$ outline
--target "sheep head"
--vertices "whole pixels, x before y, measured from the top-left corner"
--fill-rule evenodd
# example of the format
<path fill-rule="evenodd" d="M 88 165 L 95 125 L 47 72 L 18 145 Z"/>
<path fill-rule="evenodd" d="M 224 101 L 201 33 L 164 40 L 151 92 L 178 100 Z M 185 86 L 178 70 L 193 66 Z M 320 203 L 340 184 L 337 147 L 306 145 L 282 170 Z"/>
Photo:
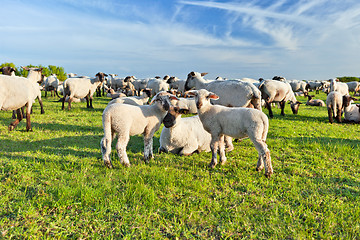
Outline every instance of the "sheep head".
<path fill-rule="evenodd" d="M 170 100 L 175 99 L 179 100 L 178 99 L 176 96 L 170 94 L 165 91 L 162 91 L 160 92 L 154 96 L 150 103 L 150 105 L 155 104 L 159 104 L 161 109 L 162 108 L 164 111 L 168 111 L 171 105 Z"/>
<path fill-rule="evenodd" d="M 189 112 L 189 110 L 188 109 L 176 107 L 170 106 L 170 107 L 163 121 L 165 127 L 169 128 L 173 127 L 176 123 L 176 120 L 181 117 L 182 114 L 188 114 Z"/>
<path fill-rule="evenodd" d="M 218 96 L 214 93 L 208 91 L 204 89 L 199 89 L 201 90 L 196 90 L 188 91 L 188 95 L 193 96 L 195 97 L 195 101 L 196 103 L 197 109 L 201 109 L 205 104 L 210 104 L 210 100 L 212 99 L 215 100 L 219 99 L 219 96 Z"/>
<path fill-rule="evenodd" d="M 192 71 L 188 74 L 187 79 L 185 85 L 185 91 L 187 91 L 195 87 L 195 83 L 194 80 L 195 78 L 202 79 L 202 77 L 206 75 L 207 74 L 209 73 L 200 73 Z"/>

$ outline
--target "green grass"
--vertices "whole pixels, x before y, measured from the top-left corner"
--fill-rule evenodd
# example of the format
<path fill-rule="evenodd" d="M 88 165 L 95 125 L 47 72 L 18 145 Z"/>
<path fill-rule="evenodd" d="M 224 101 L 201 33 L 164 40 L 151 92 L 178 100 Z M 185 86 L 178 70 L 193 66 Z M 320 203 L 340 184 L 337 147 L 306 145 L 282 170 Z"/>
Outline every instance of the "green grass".
<path fill-rule="evenodd" d="M 127 149 L 132 167 L 126 168 L 120 165 L 116 152 L 112 151 L 113 169 L 107 169 L 102 163 L 99 143 L 103 135 L 101 117 L 102 112 L 108 102 L 106 98 L 94 99 L 94 110 L 86 110 L 86 103 L 75 103 L 72 110 L 60 111 L 61 105 L 52 98 L 44 99 L 45 115 L 40 115 L 39 103 L 35 103 L 32 119 L 33 132 L 26 132 L 24 121 L 12 132 L 7 131 L 11 113 L 0 111 L 0 238 L 11 239 L 33 238 L 116 239 L 276 239 L 358 239 L 360 235 L 360 148 L 360 125 L 328 123 L 326 108 L 301 106 L 298 115 L 291 114 L 290 107 L 286 106 L 285 117 L 280 116 L 280 109 L 274 109 L 274 119 L 270 119 L 270 128 L 267 141 L 271 154 L 274 173 L 270 179 L 265 178 L 264 172 L 256 173 L 257 152 L 249 139 L 235 143 L 235 150 L 227 154 L 228 160 L 224 166 L 219 165 L 213 170 L 207 168 L 211 157 L 211 153 L 201 153 L 186 158 L 170 154 L 158 154 L 160 130 L 156 133 L 154 141 L 154 158 L 148 165 L 142 161 L 143 141 L 141 136 L 132 136 Z M 306 102 L 305 98 L 299 97 L 299 101 Z M 326 95 L 321 94 L 320 98 L 325 99 Z"/>

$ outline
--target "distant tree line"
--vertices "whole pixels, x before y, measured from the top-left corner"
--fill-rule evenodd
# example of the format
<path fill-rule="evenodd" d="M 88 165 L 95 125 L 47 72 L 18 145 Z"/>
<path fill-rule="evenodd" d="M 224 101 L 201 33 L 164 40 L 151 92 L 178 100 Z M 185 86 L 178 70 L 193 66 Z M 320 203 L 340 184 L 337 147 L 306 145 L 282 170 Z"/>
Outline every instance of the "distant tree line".
<path fill-rule="evenodd" d="M 346 76 L 342 77 L 336 77 L 340 80 L 338 81 L 345 82 L 360 81 L 360 78 L 356 77 L 353 77 Z"/>
<path fill-rule="evenodd" d="M 40 65 L 30 65 L 32 64 L 23 67 L 29 67 L 29 68 L 33 67 L 38 68 L 43 68 L 42 74 L 46 76 L 47 77 L 51 75 L 52 74 L 56 74 L 59 81 L 63 81 L 67 79 L 67 73 L 65 72 L 63 67 L 56 66 L 52 65 L 48 65 L 47 67 Z M 28 73 L 29 72 L 20 67 L 16 67 L 14 63 L 8 63 L 6 62 L 2 64 L 1 63 L 0 68 L 7 66 L 13 67 L 16 71 L 15 74 L 16 76 L 20 76 L 27 77 Z"/>

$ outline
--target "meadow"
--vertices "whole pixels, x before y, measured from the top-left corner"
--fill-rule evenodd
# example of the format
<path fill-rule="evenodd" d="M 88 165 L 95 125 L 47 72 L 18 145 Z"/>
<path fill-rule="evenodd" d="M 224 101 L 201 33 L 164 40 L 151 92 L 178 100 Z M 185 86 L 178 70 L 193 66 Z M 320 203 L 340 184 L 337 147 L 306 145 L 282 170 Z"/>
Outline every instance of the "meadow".
<path fill-rule="evenodd" d="M 112 154 L 114 169 L 107 169 L 102 162 L 99 142 L 103 135 L 101 115 L 109 99 L 105 98 L 94 98 L 94 109 L 86 109 L 86 103 L 74 103 L 72 109 L 63 111 L 57 99 L 50 97 L 44 99 L 45 114 L 41 115 L 38 103 L 35 103 L 32 118 L 33 132 L 25 132 L 25 120 L 14 131 L 8 132 L 7 127 L 10 121 L 11 111 L 0 111 L 0 239 L 45 239 L 49 238 L 64 239 L 281 239 L 359 239 L 360 233 L 360 124 L 329 124 L 326 108 L 301 105 L 298 115 L 293 115 L 287 103 L 285 110 L 286 116 L 280 116 L 280 109 L 274 109 L 274 118 L 270 120 L 270 127 L 267 143 L 271 152 L 274 173 L 270 179 L 264 177 L 264 171 L 256 173 L 257 152 L 249 139 L 234 143 L 235 150 L 227 154 L 228 159 L 225 165 L 209 169 L 211 153 L 200 153 L 187 157 L 158 153 L 160 130 L 156 133 L 154 141 L 154 158 L 147 164 L 142 161 L 143 141 L 141 136 L 132 136 L 127 149 L 131 165 L 128 169 L 120 164 L 114 148 Z M 326 95 L 322 93 L 316 96 L 326 100 Z M 306 103 L 305 97 L 298 97 L 299 101 Z"/>

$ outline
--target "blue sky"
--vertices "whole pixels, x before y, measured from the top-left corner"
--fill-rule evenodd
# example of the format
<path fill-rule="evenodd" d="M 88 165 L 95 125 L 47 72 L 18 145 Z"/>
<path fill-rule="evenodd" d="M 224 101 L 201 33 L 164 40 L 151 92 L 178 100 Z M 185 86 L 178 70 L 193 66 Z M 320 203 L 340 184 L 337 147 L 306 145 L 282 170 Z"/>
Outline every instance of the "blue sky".
<path fill-rule="evenodd" d="M 230 1 L 218 0 L 208 1 L 176 0 L 51 0 L 2 0 L 0 51 L 0 62 L 14 62 L 17 66 L 30 64 L 55 65 L 64 67 L 66 72 L 72 72 L 84 75 L 94 76 L 96 72 L 115 73 L 121 76 L 133 75 L 140 78 L 169 74 L 184 79 L 190 71 L 208 72 L 208 78 L 219 76 L 230 78 L 270 78 L 277 74 L 290 79 L 327 79 L 339 76 L 360 76 L 360 2 L 356 0 L 246 0 Z"/>

